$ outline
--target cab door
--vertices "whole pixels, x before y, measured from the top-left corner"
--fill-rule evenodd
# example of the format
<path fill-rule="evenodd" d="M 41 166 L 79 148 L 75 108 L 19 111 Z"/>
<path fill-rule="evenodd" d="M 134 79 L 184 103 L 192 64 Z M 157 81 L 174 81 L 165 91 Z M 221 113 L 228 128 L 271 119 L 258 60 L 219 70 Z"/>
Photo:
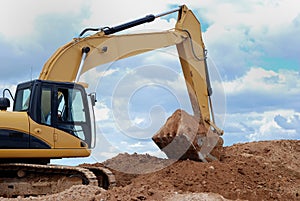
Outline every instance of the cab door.
<path fill-rule="evenodd" d="M 54 122 L 55 132 L 54 136 L 55 140 L 55 148 L 81 148 L 85 147 L 84 142 L 88 143 L 90 139 L 91 134 L 89 126 L 88 112 L 87 104 L 83 97 L 84 97 L 82 91 L 72 86 L 71 87 L 66 85 L 67 86 L 59 86 L 56 88 L 54 98 L 56 103 L 55 106 L 56 110 L 55 113 Z"/>
<path fill-rule="evenodd" d="M 36 102 L 33 101 L 31 107 L 35 107 L 36 115 L 37 120 L 33 120 L 31 118 L 29 122 L 30 126 L 30 139 L 31 137 L 30 147 L 35 149 L 42 148 L 54 148 L 54 127 L 52 126 L 53 122 L 52 114 L 53 96 L 53 90 L 51 85 L 43 84 L 38 86 L 41 86 L 37 88 L 36 87 L 36 92 L 40 92 L 39 93 L 35 93 L 36 98 Z"/>

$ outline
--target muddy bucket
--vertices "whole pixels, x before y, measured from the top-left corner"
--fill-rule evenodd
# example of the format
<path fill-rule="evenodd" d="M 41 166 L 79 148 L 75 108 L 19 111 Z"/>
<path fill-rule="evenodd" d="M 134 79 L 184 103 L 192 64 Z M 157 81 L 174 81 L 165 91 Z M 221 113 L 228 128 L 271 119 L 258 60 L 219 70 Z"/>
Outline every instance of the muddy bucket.
<path fill-rule="evenodd" d="M 204 161 L 219 160 L 222 152 L 222 147 L 223 141 L 221 137 L 211 130 L 207 130 L 203 124 L 199 123 L 199 120 L 182 110 L 176 110 L 173 114 L 167 121 L 163 126 L 152 138 L 152 139 L 162 151 L 166 154 L 168 158 L 172 159 L 181 160 L 186 160 L 188 159 L 198 161 Z"/>

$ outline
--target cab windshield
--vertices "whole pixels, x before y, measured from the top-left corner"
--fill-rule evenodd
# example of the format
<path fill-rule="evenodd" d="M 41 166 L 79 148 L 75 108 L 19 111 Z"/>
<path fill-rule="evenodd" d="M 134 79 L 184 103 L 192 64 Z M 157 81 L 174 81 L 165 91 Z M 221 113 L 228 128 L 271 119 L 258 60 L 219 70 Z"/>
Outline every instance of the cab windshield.
<path fill-rule="evenodd" d="M 17 92 L 15 98 L 14 111 L 28 111 L 29 107 L 30 98 L 31 92 L 31 88 L 27 87 L 29 88 L 19 89 Z"/>

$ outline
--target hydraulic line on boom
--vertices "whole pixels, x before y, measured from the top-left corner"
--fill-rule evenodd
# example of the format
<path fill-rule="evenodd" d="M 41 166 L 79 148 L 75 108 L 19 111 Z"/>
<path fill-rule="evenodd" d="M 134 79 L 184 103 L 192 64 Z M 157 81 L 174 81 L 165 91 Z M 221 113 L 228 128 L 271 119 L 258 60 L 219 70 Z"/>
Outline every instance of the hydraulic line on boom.
<path fill-rule="evenodd" d="M 173 13 L 178 11 L 182 8 L 178 8 L 173 10 L 172 10 L 156 15 L 151 14 L 139 19 L 129 22 L 113 27 L 94 28 L 87 28 L 82 31 L 79 35 L 79 37 L 81 37 L 88 31 L 102 31 L 106 35 L 114 34 L 114 33 L 122 31 L 142 24 L 154 21 L 157 18 Z"/>

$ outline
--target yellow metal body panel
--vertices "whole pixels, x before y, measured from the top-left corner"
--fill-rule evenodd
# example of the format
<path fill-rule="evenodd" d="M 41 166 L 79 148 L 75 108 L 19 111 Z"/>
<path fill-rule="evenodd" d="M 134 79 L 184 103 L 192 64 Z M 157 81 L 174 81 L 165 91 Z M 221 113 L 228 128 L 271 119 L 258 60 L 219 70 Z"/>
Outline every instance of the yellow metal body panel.
<path fill-rule="evenodd" d="M 178 31 L 166 31 L 162 32 L 136 34 L 122 35 L 115 35 L 107 36 L 102 34 L 102 32 L 98 33 L 86 38 L 78 38 L 59 49 L 54 54 L 45 64 L 39 78 L 43 80 L 66 81 L 74 81 L 76 77 L 80 63 L 82 51 L 82 48 L 87 47 L 91 49 L 86 59 L 82 72 L 83 73 L 97 66 L 124 58 L 140 54 L 149 51 L 164 47 L 166 47 L 180 43 L 189 36 L 186 33 Z"/>
<path fill-rule="evenodd" d="M 52 159 L 57 158 L 81 157 L 86 157 L 90 155 L 91 151 L 87 149 L 83 148 L 79 149 L 79 148 L 75 149 L 0 149 L 0 158 L 48 158 Z"/>
<path fill-rule="evenodd" d="M 15 130 L 21 132 L 28 133 L 29 131 L 29 127 L 28 116 L 26 112 L 16 112 L 4 111 L 0 111 L 0 123 L 1 121 L 0 129 L 4 129 Z"/>
<path fill-rule="evenodd" d="M 208 95 L 206 78 L 205 47 L 202 39 L 202 35 L 200 23 L 192 12 L 185 5 L 180 12 L 178 16 L 178 20 L 176 24 L 176 29 L 185 31 L 189 33 L 190 39 L 183 42 L 184 43 L 177 44 L 177 47 L 184 75 L 195 116 L 200 118 L 200 119 L 208 129 L 211 126 L 205 120 L 210 118 L 210 111 L 208 99 Z"/>
<path fill-rule="evenodd" d="M 68 148 L 66 149 L 73 148 L 81 148 L 81 145 L 80 145 L 82 141 L 78 138 L 61 130 L 57 129 L 55 129 L 54 136 L 54 141 L 56 150 L 58 148 Z"/>
<path fill-rule="evenodd" d="M 0 149 L 0 158 L 54 158 L 77 157 L 86 157 L 90 155 L 91 151 L 85 147 L 81 147 L 81 140 L 74 136 L 70 134 L 65 132 L 46 125 L 42 125 L 35 122 L 28 116 L 27 112 L 18 112 L 0 111 L 0 119 L 1 125 L 0 129 L 4 129 L 18 131 L 35 137 L 48 144 L 52 148 L 48 149 Z"/>
<path fill-rule="evenodd" d="M 70 134 L 63 131 L 50 126 L 39 124 L 35 122 L 31 119 L 29 117 L 30 129 L 30 134 L 40 139 L 45 142 L 53 148 L 68 148 L 66 149 L 73 148 L 82 148 L 80 144 L 81 144 L 82 141 L 78 138 Z"/>
<path fill-rule="evenodd" d="M 29 117 L 30 130 L 30 134 L 46 143 L 52 148 L 54 148 L 54 128 L 52 127 L 40 124 L 39 124 L 34 121 Z"/>

